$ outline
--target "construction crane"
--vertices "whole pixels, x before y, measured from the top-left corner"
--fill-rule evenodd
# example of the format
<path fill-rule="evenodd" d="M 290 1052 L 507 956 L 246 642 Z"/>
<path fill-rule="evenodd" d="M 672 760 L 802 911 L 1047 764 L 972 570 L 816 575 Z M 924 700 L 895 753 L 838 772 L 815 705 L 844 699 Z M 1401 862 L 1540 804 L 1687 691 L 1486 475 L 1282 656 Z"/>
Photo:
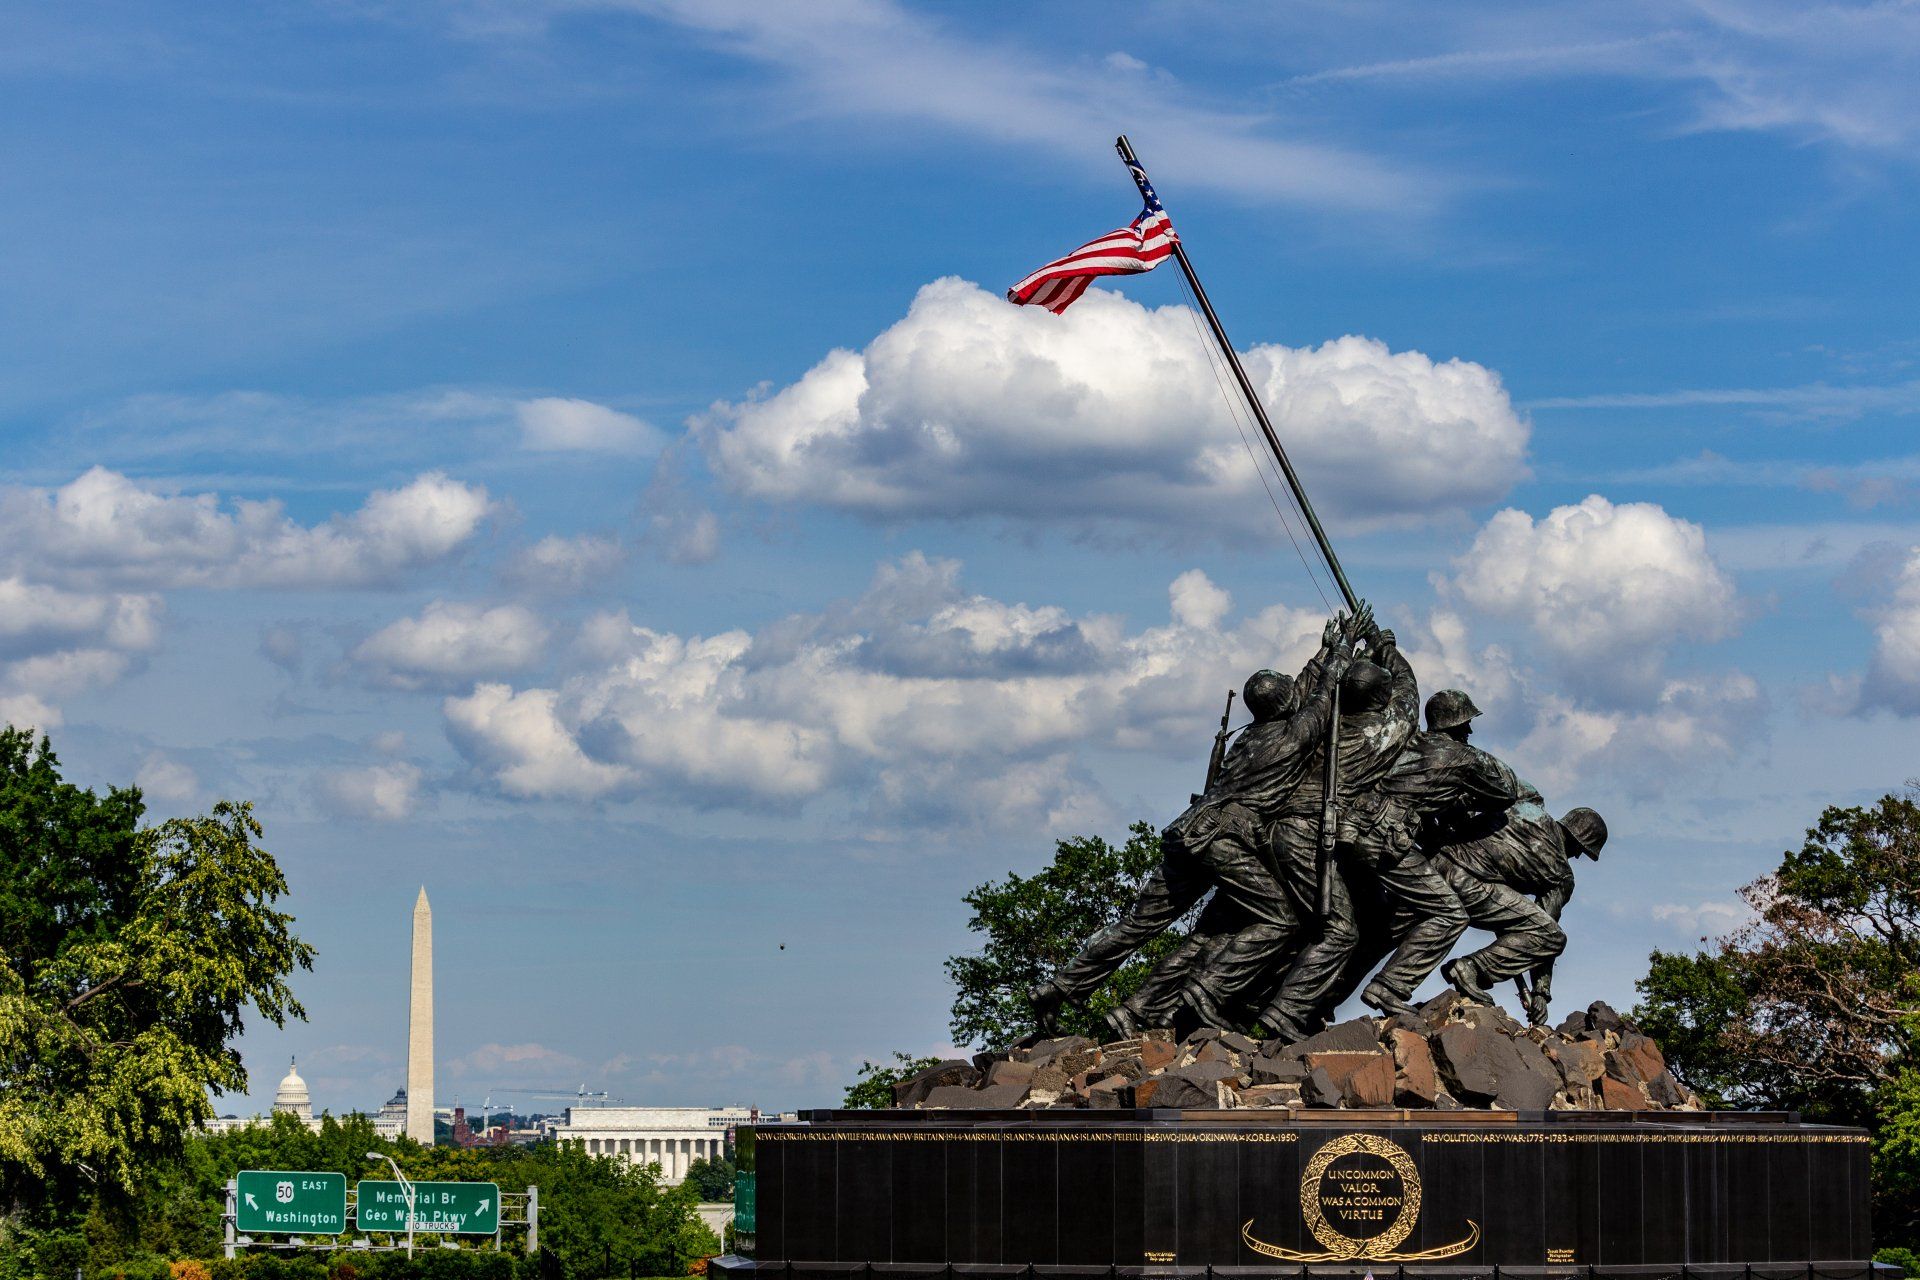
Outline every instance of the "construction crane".
<path fill-rule="evenodd" d="M 526 1098 L 545 1098 L 571 1100 L 577 1106 L 588 1107 L 614 1105 L 623 1100 L 612 1096 L 606 1091 L 591 1091 L 583 1081 L 577 1090 L 571 1091 L 531 1088 L 502 1087 L 497 1090 L 505 1096 L 520 1096 Z"/>

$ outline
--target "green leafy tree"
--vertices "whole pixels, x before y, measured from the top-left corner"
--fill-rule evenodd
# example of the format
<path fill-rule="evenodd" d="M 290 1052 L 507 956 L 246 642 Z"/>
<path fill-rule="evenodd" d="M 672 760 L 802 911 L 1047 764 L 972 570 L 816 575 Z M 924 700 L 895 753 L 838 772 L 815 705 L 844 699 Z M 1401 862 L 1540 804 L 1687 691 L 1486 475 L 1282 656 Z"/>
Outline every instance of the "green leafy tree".
<path fill-rule="evenodd" d="M 1920 960 L 1920 791 L 1911 788 L 1865 807 L 1829 807 L 1774 872 L 1740 890 L 1755 914 L 1752 922 L 1694 954 L 1654 952 L 1634 1015 L 1640 1026 L 1662 1044 L 1678 1077 L 1706 1096 L 1727 1105 L 1798 1110 L 1817 1120 L 1866 1125 L 1874 1133 L 1875 1230 L 1891 1248 L 1920 1246 Z"/>
<path fill-rule="evenodd" d="M 0 735 L 0 1202 L 18 1207 L 24 1199 L 71 1199 L 94 1184 L 130 1189 L 144 1161 L 179 1155 L 184 1136 L 211 1113 L 208 1090 L 245 1091 L 248 1079 L 233 1043 L 249 1008 L 276 1025 L 304 1015 L 286 980 L 294 970 L 311 967 L 312 950 L 291 932 L 291 916 L 273 907 L 288 885 L 274 858 L 255 843 L 262 831 L 247 804 L 222 802 L 209 815 L 140 828 L 142 805 L 138 790 L 113 788 L 103 797 L 63 781 L 49 743 L 7 728 Z"/>
<path fill-rule="evenodd" d="M 122 1274 L 134 1280 L 170 1258 L 215 1258 L 220 1248 L 220 1221 L 226 1181 L 243 1168 L 274 1168 L 340 1172 L 350 1180 L 389 1177 L 384 1161 L 366 1159 L 367 1151 L 390 1153 L 410 1178 L 422 1181 L 494 1181 L 504 1193 L 524 1194 L 531 1185 L 540 1188 L 542 1248 L 566 1276 L 682 1274 L 688 1261 L 717 1252 L 720 1244 L 697 1216 L 701 1191 L 691 1183 L 665 1187 L 653 1169 L 551 1143 L 498 1148 L 425 1147 L 406 1139 L 382 1140 L 366 1117 L 323 1118 L 316 1132 L 289 1116 L 275 1116 L 246 1128 L 189 1137 L 178 1157 L 149 1164 L 132 1196 L 96 1196 L 60 1226 L 21 1232 L 11 1252 L 0 1242 L 0 1280 L 69 1280 L 78 1265 L 90 1276 Z M 363 1273 L 346 1280 L 493 1280 L 462 1265 L 449 1250 L 440 1263 L 405 1269 L 390 1255 L 346 1254 Z M 288 1280 L 265 1255 L 250 1255 L 238 1267 L 215 1267 L 212 1280 Z"/>
<path fill-rule="evenodd" d="M 655 1166 L 587 1155 L 570 1145 L 549 1145 L 538 1152 L 528 1172 L 538 1174 L 542 1202 L 541 1243 L 561 1260 L 568 1275 L 603 1275 L 611 1262 L 617 1266 L 617 1274 L 683 1275 L 688 1261 L 717 1253 L 720 1243 L 697 1217 L 698 1190 L 687 1182 L 672 1188 L 662 1185 Z"/>
<path fill-rule="evenodd" d="M 1751 1004 L 1738 958 L 1722 952 L 1691 955 L 1655 951 L 1651 956 L 1649 974 L 1636 984 L 1644 997 L 1633 1013 L 1640 1028 L 1658 1042 L 1675 1077 L 1715 1107 L 1766 1106 L 1781 1090 L 1782 1081 L 1758 1076 L 1749 1065 L 1731 1059 L 1723 1042 L 1723 1032 L 1730 1023 L 1751 1017 Z"/>
<path fill-rule="evenodd" d="M 1904 1250 L 1906 1259 L 1882 1259 L 1907 1265 L 1910 1274 L 1920 1274 L 1920 1265 L 1916 1265 L 1916 1251 L 1920 1251 L 1920 1070 L 1910 1066 L 1901 1068 L 1876 1092 L 1874 1124 L 1876 1137 L 1872 1158 L 1872 1184 L 1875 1194 L 1875 1230 L 1880 1239 Z"/>
<path fill-rule="evenodd" d="M 732 1162 L 722 1157 L 694 1159 L 688 1166 L 685 1182 L 694 1187 L 700 1200 L 706 1203 L 732 1202 L 736 1172 Z"/>
<path fill-rule="evenodd" d="M 1148 822 L 1136 822 L 1125 842 L 1117 847 L 1096 836 L 1059 840 L 1050 864 L 1032 876 L 1014 875 L 976 887 L 963 898 L 972 910 L 968 928 L 985 937 L 979 954 L 950 957 L 944 966 L 956 989 L 950 1028 L 955 1043 L 990 1047 L 1010 1043 L 1035 1029 L 1035 1013 L 1025 993 L 1035 983 L 1072 958 L 1092 933 L 1122 918 L 1161 859 L 1159 834 Z M 1184 920 L 1143 947 L 1083 1009 L 1064 1009 L 1059 1024 L 1063 1032 L 1098 1035 L 1100 1016 L 1139 986 L 1155 964 L 1183 940 L 1191 920 Z"/>
<path fill-rule="evenodd" d="M 885 1109 L 894 1106 L 893 1086 L 898 1082 L 936 1064 L 940 1060 L 932 1057 L 916 1057 L 896 1051 L 892 1065 L 864 1061 L 856 1076 L 856 1081 L 845 1089 L 842 1106 L 848 1109 Z"/>

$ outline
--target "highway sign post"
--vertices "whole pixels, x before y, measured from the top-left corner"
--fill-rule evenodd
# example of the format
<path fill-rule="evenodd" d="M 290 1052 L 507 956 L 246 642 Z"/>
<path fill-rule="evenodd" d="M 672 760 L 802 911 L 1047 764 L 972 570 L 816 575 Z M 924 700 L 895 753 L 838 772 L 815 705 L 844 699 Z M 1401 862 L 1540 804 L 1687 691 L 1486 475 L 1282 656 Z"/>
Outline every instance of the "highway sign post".
<path fill-rule="evenodd" d="M 346 1231 L 346 1179 L 343 1174 L 305 1171 L 240 1171 L 235 1178 L 235 1228 L 242 1233 L 267 1233 L 337 1235 Z"/>
<path fill-rule="evenodd" d="M 412 1181 L 415 1202 L 412 1229 L 417 1232 L 482 1235 L 496 1235 L 500 1225 L 500 1193 L 496 1184 L 486 1183 Z M 357 1184 L 357 1230 L 401 1233 L 408 1230 L 406 1193 L 399 1181 L 363 1180 Z"/>

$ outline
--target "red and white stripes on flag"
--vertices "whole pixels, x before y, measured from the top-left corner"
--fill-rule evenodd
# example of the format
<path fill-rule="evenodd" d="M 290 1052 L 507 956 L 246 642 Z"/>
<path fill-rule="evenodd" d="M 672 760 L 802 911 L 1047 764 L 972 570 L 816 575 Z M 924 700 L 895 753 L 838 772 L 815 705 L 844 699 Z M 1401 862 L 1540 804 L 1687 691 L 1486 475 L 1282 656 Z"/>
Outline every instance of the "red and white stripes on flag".
<path fill-rule="evenodd" d="M 1115 230 L 1042 267 L 1007 291 L 1008 300 L 1018 305 L 1040 305 L 1058 315 L 1081 296 L 1096 277 L 1149 271 L 1170 255 L 1178 238 L 1164 209 L 1150 205 L 1129 226 Z"/>

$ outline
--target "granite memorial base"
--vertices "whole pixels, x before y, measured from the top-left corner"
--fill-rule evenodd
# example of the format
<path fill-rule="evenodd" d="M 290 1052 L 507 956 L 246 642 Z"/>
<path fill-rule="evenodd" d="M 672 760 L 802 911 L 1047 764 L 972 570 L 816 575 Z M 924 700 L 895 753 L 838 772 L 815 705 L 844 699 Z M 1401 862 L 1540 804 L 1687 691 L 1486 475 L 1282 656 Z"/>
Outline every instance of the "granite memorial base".
<path fill-rule="evenodd" d="M 801 1122 L 753 1127 L 753 1254 L 716 1260 L 719 1275 L 895 1276 L 903 1280 L 981 1280 L 1017 1276 L 1334 1276 L 1740 1277 L 1744 1280 L 1830 1280 L 1898 1274 L 1872 1265 L 1866 1134 L 1771 1113 L 1220 1111 L 941 1112 L 937 1111 L 805 1112 Z"/>

